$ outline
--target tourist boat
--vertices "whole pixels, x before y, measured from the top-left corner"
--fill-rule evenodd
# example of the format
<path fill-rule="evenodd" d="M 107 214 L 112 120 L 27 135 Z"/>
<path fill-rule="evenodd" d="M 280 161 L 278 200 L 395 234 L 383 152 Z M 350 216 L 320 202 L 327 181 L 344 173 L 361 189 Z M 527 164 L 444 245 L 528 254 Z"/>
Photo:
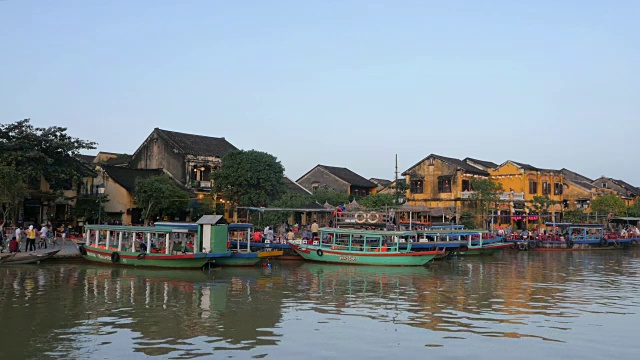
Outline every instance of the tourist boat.
<path fill-rule="evenodd" d="M 556 228 L 556 234 L 546 235 L 537 234 L 524 238 L 520 235 L 516 234 L 512 234 L 507 237 L 507 241 L 513 243 L 516 248 L 523 251 L 531 250 L 540 251 L 553 251 L 600 250 L 607 250 L 623 248 L 628 248 L 632 246 L 637 246 L 640 241 L 639 237 L 624 237 L 618 234 L 608 232 L 602 224 L 547 223 L 546 225 L 551 226 Z"/>
<path fill-rule="evenodd" d="M 422 230 L 417 232 L 416 237 L 412 239 L 412 248 L 416 250 L 422 250 L 445 249 L 447 254 L 471 256 L 472 255 L 490 255 L 504 250 L 504 249 L 513 247 L 513 244 L 504 242 L 503 238 L 494 236 L 487 231 L 483 230 Z"/>
<path fill-rule="evenodd" d="M 48 250 L 44 250 L 39 250 L 28 252 L 22 252 L 6 254 L 1 254 L 0 260 L 0 264 L 5 265 L 27 264 L 38 263 L 42 261 L 52 257 L 62 249 L 56 249 Z"/>
<path fill-rule="evenodd" d="M 267 248 L 257 251 L 253 251 L 251 248 L 251 236 L 253 228 L 253 224 L 243 223 L 236 223 L 228 225 L 229 237 L 228 249 L 231 255 L 227 257 L 217 259 L 217 263 L 222 266 L 253 266 L 263 259 L 277 257 L 283 255 L 283 250 L 279 250 Z M 241 247 L 241 240 L 245 239 L 246 247 Z M 234 241 L 235 247 L 230 246 L 232 238 Z"/>
<path fill-rule="evenodd" d="M 197 233 L 193 238 L 189 247 L 189 230 L 181 227 L 173 226 L 142 227 L 136 226 L 86 225 L 85 230 L 84 243 L 78 246 L 79 251 L 84 258 L 90 261 L 122 265 L 171 268 L 200 268 L 209 263 L 214 263 L 219 259 L 232 255 L 227 250 L 227 225 L 221 224 L 222 216 L 218 215 L 204 215 L 197 223 Z"/>
<path fill-rule="evenodd" d="M 437 256 L 444 254 L 444 250 L 412 251 L 410 242 L 406 243 L 406 249 L 399 248 L 401 241 L 416 234 L 415 232 L 405 231 L 364 230 L 336 228 L 321 228 L 318 235 L 321 240 L 305 241 L 297 240 L 288 242 L 294 251 L 307 260 L 322 262 L 350 264 L 373 265 L 420 266 L 424 265 Z"/>

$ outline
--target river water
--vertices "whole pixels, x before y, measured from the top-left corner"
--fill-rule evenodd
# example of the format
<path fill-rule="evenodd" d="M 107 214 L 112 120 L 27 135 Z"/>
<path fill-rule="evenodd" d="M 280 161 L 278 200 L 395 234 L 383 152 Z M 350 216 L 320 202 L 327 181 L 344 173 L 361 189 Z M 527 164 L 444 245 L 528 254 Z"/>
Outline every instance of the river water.
<path fill-rule="evenodd" d="M 150 270 L 92 265 L 80 262 L 0 267 L 0 353 L 2 359 L 44 358 L 91 359 L 181 358 L 364 359 L 416 359 L 420 358 L 529 359 L 637 359 L 640 355 L 640 250 L 614 251 L 535 253 L 509 251 L 492 257 L 452 259 L 416 268 L 363 267 L 314 264 L 301 262 L 275 263 L 269 268 L 232 268 L 207 271 L 184 271 Z"/>

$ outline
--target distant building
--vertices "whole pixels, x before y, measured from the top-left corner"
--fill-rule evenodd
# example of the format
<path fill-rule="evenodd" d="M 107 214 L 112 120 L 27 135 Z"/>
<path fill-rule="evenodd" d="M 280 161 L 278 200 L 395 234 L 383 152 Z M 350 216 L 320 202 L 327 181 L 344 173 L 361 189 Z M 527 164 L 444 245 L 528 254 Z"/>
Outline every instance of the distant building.
<path fill-rule="evenodd" d="M 155 128 L 151 133 L 134 153 L 129 163 L 131 168 L 144 169 L 162 169 L 177 181 L 187 188 L 199 193 L 209 193 L 212 186 L 210 175 L 220 166 L 222 156 L 238 149 L 223 137 L 214 137 L 176 132 Z"/>
<path fill-rule="evenodd" d="M 319 189 L 331 189 L 337 192 L 341 192 L 354 197 L 361 197 L 376 193 L 378 185 L 374 183 L 346 168 L 321 165 L 317 165 L 296 181 L 296 182 L 313 193 Z"/>
<path fill-rule="evenodd" d="M 606 189 L 615 191 L 625 202 L 626 206 L 632 205 L 636 199 L 640 198 L 640 188 L 634 186 L 621 180 L 615 179 L 610 178 L 605 176 L 601 176 L 600 178 L 594 180 L 592 183 L 597 189 Z"/>
<path fill-rule="evenodd" d="M 371 178 L 368 180 L 377 185 L 377 191 L 378 193 L 383 189 L 390 185 L 393 182 L 390 180 L 375 178 Z"/>

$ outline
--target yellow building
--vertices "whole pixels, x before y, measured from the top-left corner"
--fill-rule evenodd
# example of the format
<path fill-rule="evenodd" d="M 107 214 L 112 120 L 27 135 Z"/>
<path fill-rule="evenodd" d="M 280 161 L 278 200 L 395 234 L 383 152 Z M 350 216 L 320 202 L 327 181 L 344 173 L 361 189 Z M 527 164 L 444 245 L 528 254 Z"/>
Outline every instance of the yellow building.
<path fill-rule="evenodd" d="M 416 221 L 428 221 L 426 217 L 435 216 L 442 216 L 445 221 L 455 219 L 457 223 L 464 208 L 468 205 L 468 195 L 471 191 L 471 180 L 475 178 L 489 178 L 489 172 L 458 159 L 431 154 L 402 173 L 409 188 L 407 192 L 407 204 L 406 209 L 414 209 L 419 212 Z"/>
<path fill-rule="evenodd" d="M 523 228 L 529 224 L 540 221 L 539 214 L 533 214 L 531 210 L 531 202 L 535 196 L 547 196 L 552 200 L 558 202 L 546 210 L 552 215 L 543 221 L 552 221 L 561 213 L 564 188 L 563 174 L 559 170 L 542 169 L 530 165 L 509 160 L 495 168 L 488 170 L 492 179 L 501 184 L 506 193 L 501 196 L 500 214 L 498 224 L 512 224 L 519 228 Z"/>

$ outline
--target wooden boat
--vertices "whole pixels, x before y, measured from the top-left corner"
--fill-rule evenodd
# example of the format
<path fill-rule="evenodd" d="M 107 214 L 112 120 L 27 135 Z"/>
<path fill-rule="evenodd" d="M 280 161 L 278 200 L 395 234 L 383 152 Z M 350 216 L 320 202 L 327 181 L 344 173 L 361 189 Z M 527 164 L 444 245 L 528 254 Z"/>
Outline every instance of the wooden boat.
<path fill-rule="evenodd" d="M 230 256 L 217 259 L 216 263 L 222 266 L 252 266 L 256 264 L 264 258 L 278 257 L 282 255 L 284 251 L 267 248 L 257 251 L 253 251 L 251 248 L 251 234 L 253 229 L 253 225 L 248 223 L 236 223 L 228 225 L 229 248 Z M 246 247 L 241 247 L 240 244 L 243 238 L 245 239 Z M 231 239 L 234 238 L 235 247 L 231 247 Z"/>
<path fill-rule="evenodd" d="M 28 252 L 23 252 L 7 254 L 2 254 L 2 257 L 0 257 L 0 264 L 5 265 L 26 264 L 39 263 L 42 261 L 52 257 L 62 249 L 53 249 L 51 250 L 40 250 Z"/>
<path fill-rule="evenodd" d="M 573 251 L 596 250 L 609 250 L 622 248 L 627 249 L 640 243 L 640 238 L 636 237 L 624 237 L 617 234 L 608 233 L 602 224 L 582 224 L 560 223 L 555 225 L 558 229 L 558 234 L 529 236 L 528 238 L 524 238 L 520 235 L 513 234 L 507 237 L 507 241 L 513 243 L 514 247 L 522 251 L 532 250 L 539 251 Z"/>
<path fill-rule="evenodd" d="M 334 263 L 349 264 L 402 266 L 420 266 L 424 265 L 437 256 L 444 254 L 444 250 L 418 251 L 412 251 L 410 242 L 406 244 L 406 249 L 400 249 L 400 241 L 407 237 L 416 236 L 415 232 L 403 231 L 363 230 L 334 228 L 320 228 L 319 233 L 321 240 L 307 241 L 289 241 L 290 247 L 306 260 Z"/>
<path fill-rule="evenodd" d="M 189 229 L 176 226 L 139 227 L 127 226 L 91 225 L 85 226 L 86 231 L 84 244 L 79 246 L 79 251 L 84 258 L 90 261 L 119 265 L 172 268 L 200 268 L 209 262 L 214 262 L 218 259 L 231 256 L 227 249 L 227 225 L 221 224 L 222 216 L 218 215 L 204 215 L 197 223 L 197 233 L 193 238 L 193 245 L 188 247 Z M 175 246 L 181 242 L 182 246 Z"/>
<path fill-rule="evenodd" d="M 490 255 L 508 248 L 514 247 L 512 243 L 505 243 L 503 238 L 494 236 L 487 231 L 483 230 L 422 230 L 416 232 L 417 236 L 412 239 L 412 248 L 415 250 L 422 250 L 445 249 L 448 254 L 469 256 L 476 255 Z"/>

